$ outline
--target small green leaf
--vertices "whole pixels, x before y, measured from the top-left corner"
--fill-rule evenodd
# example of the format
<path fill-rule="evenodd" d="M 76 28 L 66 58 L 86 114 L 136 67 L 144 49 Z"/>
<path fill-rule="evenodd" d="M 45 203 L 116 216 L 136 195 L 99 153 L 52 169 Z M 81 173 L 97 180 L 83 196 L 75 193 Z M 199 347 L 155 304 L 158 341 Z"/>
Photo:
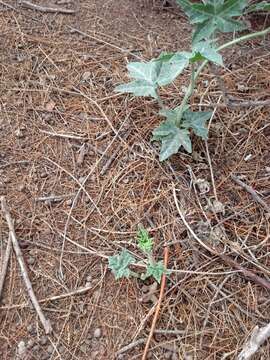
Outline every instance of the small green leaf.
<path fill-rule="evenodd" d="M 199 42 L 193 46 L 193 57 L 191 57 L 190 62 L 194 62 L 202 60 L 208 60 L 219 65 L 223 65 L 223 62 L 222 57 L 217 51 L 217 50 L 212 47 L 209 43 L 205 41 L 200 41 L 202 42 Z"/>
<path fill-rule="evenodd" d="M 137 233 L 137 239 L 139 248 L 144 252 L 149 253 L 151 253 L 153 246 L 153 240 L 149 235 L 148 231 L 146 229 L 142 228 L 140 228 Z"/>
<path fill-rule="evenodd" d="M 248 8 L 245 13 L 248 13 L 260 11 L 270 11 L 270 2 L 264 1 L 263 1 L 260 3 L 254 4 L 249 7 Z"/>
<path fill-rule="evenodd" d="M 136 96 L 150 96 L 157 99 L 156 86 L 149 84 L 146 82 L 142 80 L 136 80 L 129 83 L 125 84 L 118 85 L 115 89 L 116 92 L 123 93 L 131 93 L 135 95 Z"/>
<path fill-rule="evenodd" d="M 204 139 L 205 141 L 208 137 L 208 130 L 206 126 L 206 121 L 210 119 L 212 115 L 212 111 L 204 112 L 193 112 L 188 110 L 183 113 L 183 121 L 181 124 L 181 126 L 187 129 L 192 129 L 196 135 Z"/>
<path fill-rule="evenodd" d="M 142 277 L 145 279 L 151 276 L 153 276 L 158 283 L 162 282 L 161 281 L 162 275 L 165 274 L 165 275 L 169 274 L 169 272 L 164 266 L 163 262 L 161 261 L 157 262 L 148 263 L 146 274 Z"/>
<path fill-rule="evenodd" d="M 131 272 L 128 266 L 135 263 L 136 262 L 133 256 L 126 250 L 122 250 L 119 254 L 112 256 L 109 257 L 109 269 L 111 269 L 116 279 L 124 278 L 124 277 L 128 278 L 131 274 Z"/>
<path fill-rule="evenodd" d="M 193 35 L 193 43 L 197 43 L 203 39 L 209 38 L 215 31 L 226 32 L 240 31 L 246 28 L 246 25 L 242 22 L 235 20 L 234 17 L 238 17 L 242 15 L 244 8 L 248 5 L 248 0 L 204 0 L 203 3 L 193 3 L 187 0 L 177 0 L 177 2 L 182 8 L 190 19 L 191 24 L 196 24 L 195 31 Z"/>

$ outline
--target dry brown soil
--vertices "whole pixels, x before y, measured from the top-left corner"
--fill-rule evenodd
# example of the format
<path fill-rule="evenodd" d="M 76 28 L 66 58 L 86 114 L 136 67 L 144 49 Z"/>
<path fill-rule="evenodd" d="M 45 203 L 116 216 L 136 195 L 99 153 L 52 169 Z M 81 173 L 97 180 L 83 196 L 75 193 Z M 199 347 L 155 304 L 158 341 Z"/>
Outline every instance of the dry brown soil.
<path fill-rule="evenodd" d="M 47 337 L 29 300 L 15 255 L 11 255 L 0 306 L 0 359 L 18 359 L 19 348 L 23 359 L 109 359 L 115 359 L 118 351 L 138 340 L 138 345 L 123 353 L 117 359 L 141 359 L 153 315 L 153 297 L 145 295 L 154 281 L 150 279 L 145 282 L 134 279 L 115 280 L 108 267 L 107 257 L 127 248 L 140 259 L 141 255 L 135 245 L 135 238 L 139 223 L 149 229 L 155 243 L 154 257 L 162 261 L 164 244 L 168 244 L 170 269 L 176 270 L 168 278 L 155 333 L 150 346 L 149 359 L 177 359 L 194 360 L 235 359 L 255 325 L 262 326 L 270 321 L 269 291 L 206 250 L 189 234 L 178 213 L 173 195 L 173 187 L 177 190 L 178 201 L 188 223 L 201 239 L 215 243 L 233 260 L 266 280 L 270 278 L 269 214 L 250 194 L 231 179 L 231 175 L 236 175 L 253 188 L 270 207 L 270 140 L 269 106 L 227 107 L 219 83 L 212 71 L 206 68 L 191 102 L 194 109 L 216 109 L 207 143 L 193 138 L 194 154 L 180 153 L 164 164 L 158 163 L 157 146 L 150 143 L 151 132 L 160 121 L 157 104 L 152 100 L 116 94 L 113 90 L 116 85 L 126 80 L 126 62 L 152 58 L 164 50 L 189 49 L 191 29 L 184 14 L 176 7 L 162 7 L 159 1 L 141 0 L 35 1 L 42 6 L 57 6 L 76 10 L 75 15 L 44 13 L 21 7 L 19 2 L 5 0 L 11 8 L 0 2 L 0 195 L 6 196 L 32 285 L 45 315 L 52 323 L 53 333 Z M 260 101 L 270 99 L 270 38 L 253 40 L 224 52 L 225 69 L 219 70 L 228 95 L 239 101 Z M 161 92 L 167 106 L 174 106 L 179 103 L 188 78 L 186 74 Z M 1 261 L 4 257 L 8 234 L 7 224 L 3 215 L 0 219 Z M 270 342 L 266 342 L 253 359 L 270 359 Z M 249 18 L 253 30 L 263 28 L 269 20 L 264 17 Z M 214 206 L 216 198 L 224 208 L 220 213 Z M 204 194 L 200 185 L 210 186 Z M 79 289 L 86 287 L 85 293 L 78 294 Z M 158 297 L 159 285 L 154 295 Z"/>

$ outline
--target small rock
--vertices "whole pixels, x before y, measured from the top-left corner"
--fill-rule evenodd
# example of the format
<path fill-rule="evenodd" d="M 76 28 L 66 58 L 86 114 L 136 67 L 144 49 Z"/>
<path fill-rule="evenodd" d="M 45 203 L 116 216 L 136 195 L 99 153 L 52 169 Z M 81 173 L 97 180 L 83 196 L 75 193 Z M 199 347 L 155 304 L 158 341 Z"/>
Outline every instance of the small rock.
<path fill-rule="evenodd" d="M 33 347 L 35 343 L 33 339 L 29 339 L 27 343 L 27 348 L 29 349 L 33 348 Z"/>
<path fill-rule="evenodd" d="M 211 211 L 214 213 L 219 214 L 217 213 L 222 213 L 224 216 L 225 212 L 225 207 L 223 203 L 217 200 L 214 200 L 210 207 Z"/>
<path fill-rule="evenodd" d="M 210 185 L 208 181 L 204 179 L 197 179 L 196 184 L 201 194 L 205 194 L 209 192 L 210 190 Z"/>
<path fill-rule="evenodd" d="M 86 282 L 90 282 L 88 283 L 92 282 L 92 276 L 90 275 L 89 274 L 86 278 Z"/>
<path fill-rule="evenodd" d="M 48 354 L 52 354 L 54 350 L 53 346 L 51 345 L 49 345 L 46 350 Z"/>
<path fill-rule="evenodd" d="M 46 345 L 48 340 L 49 339 L 45 336 L 42 336 L 39 341 L 42 346 Z"/>
<path fill-rule="evenodd" d="M 166 353 L 165 351 L 164 358 L 165 359 L 171 359 L 172 355 L 173 354 L 169 351 L 167 351 Z"/>
<path fill-rule="evenodd" d="M 17 348 L 18 355 L 21 359 L 25 353 L 27 349 L 26 350 L 26 345 L 24 341 L 20 341 Z"/>
<path fill-rule="evenodd" d="M 81 183 L 79 184 L 83 184 L 86 178 L 87 177 L 81 177 L 77 180 Z"/>
<path fill-rule="evenodd" d="M 27 262 L 29 265 L 33 265 L 35 262 L 35 258 L 31 257 L 29 257 L 27 258 Z"/>
<path fill-rule="evenodd" d="M 85 81 L 89 80 L 91 76 L 91 72 L 90 71 L 86 71 L 82 76 L 82 80 Z"/>
<path fill-rule="evenodd" d="M 94 335 L 95 338 L 100 338 L 102 333 L 101 330 L 101 328 L 96 328 L 93 335 Z"/>
<path fill-rule="evenodd" d="M 18 191 L 22 192 L 23 191 L 25 190 L 25 184 L 20 184 L 18 187 Z"/>
<path fill-rule="evenodd" d="M 65 348 L 63 345 L 60 345 L 58 349 L 59 353 L 62 354 L 64 353 L 66 349 Z"/>
<path fill-rule="evenodd" d="M 40 347 L 37 343 L 36 346 L 35 344 L 32 350 L 34 351 L 32 352 L 39 352 L 40 351 Z"/>
<path fill-rule="evenodd" d="M 29 333 L 33 333 L 34 332 L 34 328 L 33 324 L 30 324 L 27 326 L 27 330 Z"/>
<path fill-rule="evenodd" d="M 17 138 L 23 138 L 24 136 L 24 135 L 21 129 L 19 128 L 17 129 L 16 129 L 14 133 Z"/>

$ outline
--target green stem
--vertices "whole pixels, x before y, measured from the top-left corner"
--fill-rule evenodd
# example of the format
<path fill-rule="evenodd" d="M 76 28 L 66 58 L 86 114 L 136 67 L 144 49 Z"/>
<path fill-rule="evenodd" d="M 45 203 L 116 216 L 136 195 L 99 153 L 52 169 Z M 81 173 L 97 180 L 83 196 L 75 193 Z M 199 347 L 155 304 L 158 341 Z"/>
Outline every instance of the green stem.
<path fill-rule="evenodd" d="M 193 92 L 195 85 L 197 79 L 204 68 L 208 63 L 210 61 L 206 60 L 202 62 L 202 63 L 197 70 L 195 74 L 193 74 L 194 69 L 192 72 L 192 77 L 189 86 L 180 106 L 180 112 L 179 117 L 177 121 L 177 125 L 179 125 L 183 112 L 184 108 Z M 220 46 L 217 50 L 219 51 L 234 45 L 238 43 L 242 42 L 258 37 L 266 35 L 270 32 L 270 27 L 266 29 L 261 31 L 249 34 L 243 36 L 235 39 Z"/>
<path fill-rule="evenodd" d="M 176 125 L 179 126 L 182 118 L 183 113 L 185 109 L 185 105 L 186 105 L 190 97 L 193 93 L 195 85 L 195 77 L 196 75 L 194 65 L 193 63 L 191 66 L 191 78 L 189 86 L 181 103 L 177 119 Z"/>
<path fill-rule="evenodd" d="M 165 110 L 165 106 L 159 94 L 157 92 L 157 101 L 159 105 L 162 110 Z"/>

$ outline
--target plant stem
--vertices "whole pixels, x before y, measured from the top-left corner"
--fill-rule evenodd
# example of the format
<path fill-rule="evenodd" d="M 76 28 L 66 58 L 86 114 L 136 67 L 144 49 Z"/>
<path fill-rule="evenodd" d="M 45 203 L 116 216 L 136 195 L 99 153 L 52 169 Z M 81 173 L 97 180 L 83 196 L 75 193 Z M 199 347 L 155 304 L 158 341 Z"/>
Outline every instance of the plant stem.
<path fill-rule="evenodd" d="M 196 76 L 194 65 L 193 63 L 191 66 L 191 78 L 189 86 L 181 103 L 177 119 L 176 125 L 179 126 L 181 121 L 184 110 L 188 100 L 193 93 L 195 85 L 195 74 Z"/>
<path fill-rule="evenodd" d="M 164 110 L 166 109 L 164 104 L 159 94 L 157 92 L 157 101 L 161 109 Z"/>
<path fill-rule="evenodd" d="M 192 68 L 192 75 L 190 83 L 185 95 L 181 103 L 180 108 L 179 118 L 177 120 L 177 126 L 180 123 L 184 108 L 193 92 L 195 85 L 195 83 L 200 74 L 209 61 L 205 59 L 202 63 L 197 70 L 195 74 L 193 74 L 194 70 L 194 68 Z M 267 35 L 270 31 L 270 27 L 266 29 L 258 32 L 248 34 L 241 37 L 235 39 L 220 46 L 217 50 L 219 51 L 234 45 L 241 42 L 247 41 L 254 38 Z"/>
<path fill-rule="evenodd" d="M 224 49 L 241 42 L 247 41 L 253 38 L 263 36 L 268 34 L 269 32 L 270 34 L 270 27 L 266 29 L 261 31 L 245 35 L 241 37 L 235 39 L 220 46 L 217 50 L 219 51 Z M 195 80 L 196 80 L 205 66 L 207 65 L 208 61 L 209 60 L 205 60 L 200 66 L 197 71 L 195 75 Z"/>

